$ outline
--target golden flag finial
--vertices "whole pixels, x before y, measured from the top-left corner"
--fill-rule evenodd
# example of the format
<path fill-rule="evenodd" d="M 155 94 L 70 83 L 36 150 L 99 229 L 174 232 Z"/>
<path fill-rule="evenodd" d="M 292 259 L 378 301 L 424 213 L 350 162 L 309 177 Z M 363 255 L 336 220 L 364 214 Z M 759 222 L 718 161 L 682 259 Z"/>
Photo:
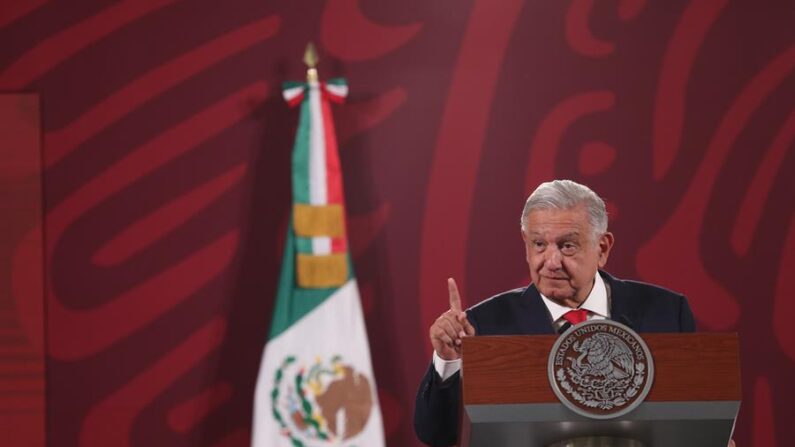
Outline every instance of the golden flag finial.
<path fill-rule="evenodd" d="M 307 81 L 311 83 L 318 81 L 318 73 L 316 68 L 318 60 L 317 52 L 314 45 L 310 42 L 307 46 L 304 54 L 303 61 L 308 66 L 307 73 Z"/>

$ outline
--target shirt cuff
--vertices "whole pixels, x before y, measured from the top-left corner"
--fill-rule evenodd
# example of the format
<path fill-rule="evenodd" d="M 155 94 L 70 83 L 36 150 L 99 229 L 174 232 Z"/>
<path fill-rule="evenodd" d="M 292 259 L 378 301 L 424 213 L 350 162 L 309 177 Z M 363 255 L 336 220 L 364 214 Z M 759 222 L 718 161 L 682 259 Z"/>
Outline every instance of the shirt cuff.
<path fill-rule="evenodd" d="M 451 360 L 445 360 L 438 356 L 438 355 L 434 350 L 433 355 L 433 362 L 434 368 L 438 375 L 441 377 L 442 381 L 445 381 L 461 369 L 461 359 Z"/>

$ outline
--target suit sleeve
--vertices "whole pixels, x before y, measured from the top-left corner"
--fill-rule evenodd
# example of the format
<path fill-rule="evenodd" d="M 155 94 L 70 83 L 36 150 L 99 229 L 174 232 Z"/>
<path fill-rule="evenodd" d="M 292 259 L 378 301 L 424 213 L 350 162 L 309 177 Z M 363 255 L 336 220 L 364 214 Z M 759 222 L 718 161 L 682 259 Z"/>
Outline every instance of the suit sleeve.
<path fill-rule="evenodd" d="M 414 413 L 414 426 L 417 437 L 426 444 L 434 447 L 451 446 L 456 444 L 459 432 L 461 399 L 461 389 L 460 370 L 443 382 L 431 362 L 420 384 L 416 397 Z M 469 309 L 466 316 L 475 329 L 476 334 L 480 334 L 480 328 L 473 312 Z"/>
<path fill-rule="evenodd" d="M 420 384 L 416 398 L 414 416 L 414 423 L 415 433 L 421 441 L 430 446 L 450 446 L 456 444 L 458 431 L 460 398 L 461 393 L 460 372 L 458 372 L 443 382 L 431 363 Z"/>

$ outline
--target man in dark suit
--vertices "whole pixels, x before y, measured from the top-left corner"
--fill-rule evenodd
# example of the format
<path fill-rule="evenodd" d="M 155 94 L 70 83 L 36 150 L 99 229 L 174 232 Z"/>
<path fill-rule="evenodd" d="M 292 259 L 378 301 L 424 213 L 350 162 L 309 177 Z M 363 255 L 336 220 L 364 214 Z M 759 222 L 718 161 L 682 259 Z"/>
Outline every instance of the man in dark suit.
<path fill-rule="evenodd" d="M 461 337 L 478 335 L 552 334 L 580 321 L 609 318 L 622 322 L 639 332 L 692 332 L 695 328 L 693 315 L 684 296 L 654 285 L 617 279 L 601 270 L 606 263 L 615 238 L 607 230 L 607 215 L 603 201 L 590 188 L 568 180 L 557 180 L 540 185 L 527 199 L 521 218 L 521 231 L 532 283 L 528 287 L 501 293 L 465 311 L 461 310 L 460 297 L 454 279 L 448 279 L 450 309 L 440 316 L 430 328 L 430 338 L 434 351 L 433 360 L 420 385 L 416 399 L 414 421 L 416 434 L 425 443 L 434 446 L 448 446 L 456 443 L 459 423 L 460 380 L 459 376 Z"/>

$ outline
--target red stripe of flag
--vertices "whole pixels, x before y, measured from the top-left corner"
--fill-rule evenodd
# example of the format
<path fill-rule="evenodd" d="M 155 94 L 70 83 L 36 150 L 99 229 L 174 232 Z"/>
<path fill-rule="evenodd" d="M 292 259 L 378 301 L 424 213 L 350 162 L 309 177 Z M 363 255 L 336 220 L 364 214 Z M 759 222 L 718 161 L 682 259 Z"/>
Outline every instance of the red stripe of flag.
<path fill-rule="evenodd" d="M 301 93 L 292 98 L 287 101 L 289 107 L 294 107 L 302 102 L 304 98 L 304 93 Z"/>
<path fill-rule="evenodd" d="M 333 96 L 326 91 L 325 88 L 320 88 L 321 104 L 325 139 L 326 165 L 327 199 L 327 204 L 340 204 L 344 207 L 343 187 L 335 129 L 334 129 L 330 106 L 328 98 Z M 331 252 L 336 253 L 347 251 L 347 247 L 345 234 L 339 238 L 333 238 L 331 241 Z"/>

